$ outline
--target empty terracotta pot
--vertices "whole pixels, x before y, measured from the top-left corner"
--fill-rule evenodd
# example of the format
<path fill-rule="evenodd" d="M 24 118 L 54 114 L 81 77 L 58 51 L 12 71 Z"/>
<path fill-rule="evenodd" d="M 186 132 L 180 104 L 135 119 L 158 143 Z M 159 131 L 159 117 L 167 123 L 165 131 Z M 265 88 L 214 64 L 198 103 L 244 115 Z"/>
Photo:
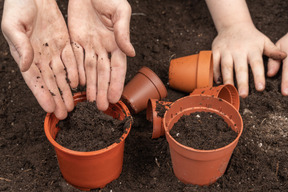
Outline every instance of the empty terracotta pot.
<path fill-rule="evenodd" d="M 212 51 L 201 51 L 197 54 L 174 59 L 171 60 L 169 70 L 169 86 L 177 90 L 178 90 L 190 93 L 195 89 L 198 88 L 212 87 L 213 83 L 213 66 Z"/>
<path fill-rule="evenodd" d="M 209 185 L 213 183 L 224 174 L 234 149 L 236 146 L 243 130 L 243 125 L 242 118 L 238 111 L 231 104 L 224 100 L 209 96 L 192 95 L 180 99 L 171 104 L 170 109 L 165 112 L 163 122 L 166 138 L 169 144 L 174 173 L 178 179 L 184 183 L 188 183 L 198 185 Z M 213 150 L 199 150 L 183 145 L 175 140 L 170 134 L 169 131 L 173 129 L 173 125 L 184 115 L 188 115 L 195 112 L 208 112 L 215 113 L 220 116 L 221 116 L 231 129 L 238 133 L 237 138 L 232 142 L 224 147 Z"/>
<path fill-rule="evenodd" d="M 172 102 L 162 101 L 160 101 L 156 99 L 149 99 L 146 111 L 146 116 L 147 120 L 152 122 L 153 123 L 153 127 L 152 138 L 158 138 L 161 136 L 165 135 L 165 131 L 162 123 L 163 117 L 164 115 L 164 111 L 168 109 Z M 163 113 L 163 115 L 162 117 L 160 113 Z M 159 107 L 157 109 L 157 105 L 161 107 Z"/>
<path fill-rule="evenodd" d="M 220 85 L 215 87 L 207 88 L 198 88 L 193 91 L 190 95 L 208 95 L 226 100 L 228 102 L 231 104 L 239 111 L 240 103 L 239 95 L 237 90 L 236 87 L 230 84 L 226 84 L 224 85 Z"/>
<path fill-rule="evenodd" d="M 115 143 L 103 149 L 95 151 L 85 152 L 81 152 L 68 149 L 58 144 L 55 140 L 56 134 L 62 129 L 56 126 L 59 120 L 52 114 L 48 113 L 45 118 L 44 125 L 45 133 L 49 141 L 54 147 L 57 157 L 59 166 L 62 174 L 65 180 L 72 185 L 78 189 L 87 191 L 91 189 L 98 188 L 103 188 L 107 184 L 119 177 L 122 170 L 123 161 L 124 147 L 125 140 L 130 131 L 132 122 L 132 120 L 129 126 L 121 137 L 121 141 L 119 143 Z M 117 119 L 122 120 L 126 117 L 131 118 L 130 113 L 128 109 L 123 102 L 119 101 L 119 102 L 115 104 L 111 104 L 108 109 L 105 113 Z M 76 93 L 74 96 L 74 102 L 75 106 L 78 102 L 86 101 L 86 92 L 81 93 Z"/>
<path fill-rule="evenodd" d="M 161 80 L 152 70 L 147 67 L 142 67 L 138 72 L 133 78 L 124 88 L 121 99 L 129 108 L 131 111 L 131 113 L 136 114 L 145 109 L 146 109 L 148 100 L 151 99 L 161 99 L 166 97 L 167 95 L 167 90 L 165 86 Z"/>

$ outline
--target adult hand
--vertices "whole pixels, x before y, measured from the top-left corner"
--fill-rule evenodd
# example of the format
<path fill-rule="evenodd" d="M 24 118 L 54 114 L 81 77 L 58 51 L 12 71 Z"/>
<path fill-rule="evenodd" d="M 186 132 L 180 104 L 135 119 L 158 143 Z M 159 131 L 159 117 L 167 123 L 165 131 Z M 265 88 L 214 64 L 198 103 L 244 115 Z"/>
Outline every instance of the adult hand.
<path fill-rule="evenodd" d="M 252 71 L 254 79 L 255 87 L 257 91 L 263 91 L 265 88 L 265 75 L 263 61 L 262 56 L 263 54 L 273 59 L 279 60 L 285 58 L 286 54 L 283 52 L 271 42 L 271 40 L 259 31 L 253 25 L 245 23 L 240 24 L 235 24 L 230 27 L 218 32 L 218 36 L 214 40 L 212 46 L 214 65 L 214 80 L 217 84 L 221 82 L 221 74 L 222 72 L 223 84 L 234 84 L 233 77 L 233 72 L 235 69 L 235 73 L 240 97 L 245 97 L 248 95 L 249 89 L 248 64 L 250 64 Z"/>
<path fill-rule="evenodd" d="M 123 90 L 126 72 L 126 55 L 131 56 L 135 56 L 135 51 L 130 41 L 129 28 L 131 13 L 131 8 L 129 4 L 126 0 L 88 0 L 84 1 L 74 0 L 70 0 L 68 7 L 68 26 L 70 35 L 72 42 L 72 46 L 76 59 L 78 67 L 80 83 L 82 85 L 86 84 L 87 98 L 90 102 L 96 100 L 97 106 L 99 110 L 106 110 L 110 103 L 116 103 L 120 98 Z"/>
<path fill-rule="evenodd" d="M 9 45 L 11 54 L 19 66 L 24 79 L 26 83 L 33 93 L 40 105 L 45 111 L 50 113 L 54 112 L 57 118 L 64 119 L 67 115 L 67 111 L 71 111 L 74 107 L 72 94 L 69 85 L 73 88 L 77 87 L 78 83 L 78 75 L 76 62 L 70 42 L 68 31 L 65 22 L 55 0 L 6 0 L 4 6 L 2 21 L 1 25 L 3 34 Z"/>
<path fill-rule="evenodd" d="M 281 91 L 283 95 L 288 96 L 288 58 L 286 57 L 283 61 L 282 74 Z M 275 75 L 279 71 L 281 64 L 281 60 L 277 60 L 269 59 L 268 62 L 268 70 L 267 75 L 271 77 Z M 280 39 L 276 44 L 277 47 L 288 54 L 288 33 Z"/>

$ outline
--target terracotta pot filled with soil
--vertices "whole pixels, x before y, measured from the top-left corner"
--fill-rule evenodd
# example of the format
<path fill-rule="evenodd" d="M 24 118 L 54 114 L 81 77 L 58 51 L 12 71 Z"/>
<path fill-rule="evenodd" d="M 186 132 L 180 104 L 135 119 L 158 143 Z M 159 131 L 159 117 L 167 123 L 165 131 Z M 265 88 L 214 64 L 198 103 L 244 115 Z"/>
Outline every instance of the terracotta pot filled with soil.
<path fill-rule="evenodd" d="M 220 85 L 215 87 L 207 88 L 198 88 L 193 91 L 190 95 L 208 95 L 226 100 L 228 102 L 231 104 L 239 111 L 240 103 L 239 95 L 237 90 L 236 87 L 230 84 L 226 84 L 224 85 Z"/>
<path fill-rule="evenodd" d="M 147 103 L 149 99 L 161 99 L 166 97 L 167 95 L 167 90 L 165 86 L 159 77 L 152 70 L 147 67 L 142 67 L 129 83 L 125 86 L 123 91 L 121 100 L 128 106 L 131 112 L 131 113 L 136 114 L 143 110 L 147 108 Z"/>
<path fill-rule="evenodd" d="M 169 68 L 169 86 L 174 89 L 190 93 L 195 89 L 198 88 L 212 87 L 213 83 L 213 60 L 211 51 L 200 51 L 199 54 L 196 54 L 183 57 L 174 59 L 171 60 Z"/>
<path fill-rule="evenodd" d="M 224 174 L 234 149 L 236 146 L 243 130 L 243 125 L 242 118 L 238 111 L 229 103 L 225 100 L 209 96 L 192 95 L 180 99 L 171 104 L 169 110 L 167 110 L 164 116 L 163 122 L 166 138 L 169 144 L 170 152 L 174 173 L 178 179 L 184 183 L 188 183 L 198 185 L 209 185 L 213 183 Z"/>
<path fill-rule="evenodd" d="M 119 177 L 122 170 L 124 149 L 125 140 L 130 131 L 132 123 L 132 118 L 128 109 L 125 104 L 121 101 L 115 104 L 110 104 L 109 108 L 104 112 L 98 111 L 95 102 L 86 102 L 86 92 L 76 93 L 74 96 L 75 109 L 71 112 L 65 120 L 59 122 L 59 120 L 52 114 L 47 114 L 45 119 L 44 126 L 46 136 L 55 149 L 60 169 L 63 176 L 66 181 L 75 187 L 81 190 L 88 190 L 96 188 L 103 188 L 107 184 Z"/>
<path fill-rule="evenodd" d="M 146 111 L 146 118 L 147 120 L 152 122 L 153 126 L 152 138 L 158 138 L 161 136 L 165 135 L 165 132 L 162 121 L 165 113 L 168 108 L 169 110 L 170 104 L 171 106 L 172 102 L 164 101 L 160 101 L 156 99 L 149 99 Z"/>

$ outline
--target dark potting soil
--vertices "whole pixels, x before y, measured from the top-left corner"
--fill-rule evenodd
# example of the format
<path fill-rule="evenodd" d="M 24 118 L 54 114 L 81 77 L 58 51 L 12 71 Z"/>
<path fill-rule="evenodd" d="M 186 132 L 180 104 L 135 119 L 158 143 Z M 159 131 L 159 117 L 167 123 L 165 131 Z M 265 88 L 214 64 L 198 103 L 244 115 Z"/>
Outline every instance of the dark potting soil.
<path fill-rule="evenodd" d="M 76 105 L 73 111 L 69 113 L 67 118 L 65 120 L 59 121 L 58 126 L 60 129 L 56 137 L 56 142 L 65 147 L 72 150 L 79 151 L 93 151 L 105 148 L 114 143 L 119 143 L 121 137 L 128 127 L 129 129 L 130 122 L 129 118 L 126 118 L 122 121 L 116 119 L 98 110 L 96 106 L 96 102 L 81 102 Z"/>
<path fill-rule="evenodd" d="M 164 103 L 160 101 L 156 101 L 156 108 L 157 116 L 163 118 L 166 111 L 167 111 L 167 106 L 169 109 L 170 104 L 162 104 Z"/>
<path fill-rule="evenodd" d="M 129 191 L 145 192 L 149 191 L 158 192 L 183 192 L 248 191 L 258 192 L 269 191 L 288 191 L 288 147 L 287 143 L 288 123 L 288 98 L 281 95 L 281 86 L 282 70 L 273 78 L 266 77 L 266 89 L 262 92 L 256 92 L 251 70 L 249 68 L 249 96 L 240 102 L 240 114 L 242 115 L 244 127 L 243 132 L 233 153 L 225 173 L 213 185 L 201 187 L 182 183 L 174 176 L 168 144 L 165 137 L 151 140 L 152 127 L 146 119 L 145 111 L 133 116 L 134 123 L 125 142 L 123 169 L 119 178 L 109 184 L 103 189 L 93 191 L 110 192 Z M 81 192 L 65 182 L 59 169 L 54 149 L 45 136 L 43 124 L 46 113 L 41 108 L 24 81 L 17 65 L 10 54 L 8 45 L 4 37 L 0 35 L 0 162 L 0 191 L 9 192 L 19 191 L 36 192 L 42 191 L 49 192 Z M 141 67 L 146 66 L 155 72 L 167 86 L 168 92 L 167 100 L 173 101 L 189 94 L 169 89 L 168 82 L 169 59 L 197 53 L 202 50 L 210 50 L 213 39 L 218 35 L 204 0 L 187 0 L 183 1 L 167 0 L 128 0 L 131 5 L 133 14 L 131 18 L 131 41 L 136 51 L 136 57 L 127 59 L 127 73 L 125 81 L 129 82 Z M 288 32 L 288 1 L 278 0 L 246 0 L 255 26 L 275 43 Z M 67 15 L 67 8 L 68 0 L 57 1 L 64 16 Z M 263 57 L 266 73 L 267 69 L 267 57 Z M 4 1 L 0 0 L 1 19 Z M 85 90 L 80 87 L 76 91 Z"/>
<path fill-rule="evenodd" d="M 237 133 L 231 129 L 221 116 L 214 113 L 206 112 L 196 112 L 189 115 L 184 115 L 175 123 L 173 127 L 170 131 L 170 135 L 177 141 L 183 145 L 191 147 L 195 149 L 206 150 L 210 150 L 220 148 L 225 146 L 232 142 L 237 137 Z"/>

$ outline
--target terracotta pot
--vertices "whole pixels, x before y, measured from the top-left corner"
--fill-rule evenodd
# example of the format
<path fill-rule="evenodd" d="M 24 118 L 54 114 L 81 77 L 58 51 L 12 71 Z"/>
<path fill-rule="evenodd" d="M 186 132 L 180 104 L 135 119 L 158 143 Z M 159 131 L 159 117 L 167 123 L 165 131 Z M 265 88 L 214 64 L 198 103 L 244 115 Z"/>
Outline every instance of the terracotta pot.
<path fill-rule="evenodd" d="M 234 85 L 228 84 L 224 84 L 226 85 L 220 85 L 216 87 L 206 88 L 202 88 L 196 89 L 189 95 L 208 95 L 219 98 L 225 100 L 231 104 L 239 111 L 240 103 L 239 95 L 237 90 Z"/>
<path fill-rule="evenodd" d="M 188 183 L 198 185 L 208 185 L 213 183 L 224 174 L 234 149 L 236 146 L 243 130 L 243 123 L 242 118 L 238 111 L 229 103 L 227 101 L 209 96 L 204 96 L 194 95 L 182 98 L 172 103 L 169 110 L 167 110 L 164 116 L 163 122 L 166 138 L 169 144 L 170 151 L 174 172 L 177 178 L 184 183 Z M 175 140 L 169 133 L 175 123 L 184 115 L 188 115 L 195 112 L 210 112 L 215 113 L 223 118 L 228 125 L 238 134 L 237 138 L 232 142 L 224 147 L 213 150 L 199 150 L 183 145 Z"/>
<path fill-rule="evenodd" d="M 156 99 L 149 99 L 146 111 L 146 116 L 147 120 L 152 122 L 153 123 L 153 127 L 152 138 L 158 138 L 161 136 L 165 135 L 165 131 L 162 123 L 163 117 L 159 116 L 157 110 L 156 111 L 157 106 L 157 102 L 158 103 L 163 106 L 166 110 L 168 109 L 172 102 L 160 101 Z"/>
<path fill-rule="evenodd" d="M 131 113 L 136 114 L 145 109 L 146 109 L 148 100 L 151 99 L 161 99 L 166 97 L 167 95 L 167 90 L 165 86 L 161 80 L 152 70 L 147 67 L 142 67 L 138 72 L 133 78 L 124 88 L 122 95 L 122 101 L 128 106 L 131 111 Z"/>
<path fill-rule="evenodd" d="M 195 89 L 198 88 L 212 87 L 213 83 L 213 66 L 212 51 L 201 51 L 197 54 L 174 59 L 171 60 L 169 70 L 169 83 L 170 87 L 174 88 L 174 89 L 190 93 Z"/>
<path fill-rule="evenodd" d="M 68 149 L 58 144 L 55 140 L 56 135 L 60 129 L 57 125 L 58 121 L 54 114 L 47 113 L 44 124 L 45 133 L 48 139 L 55 149 L 60 169 L 63 176 L 66 181 L 75 187 L 81 190 L 88 190 L 96 188 L 103 188 L 107 184 L 112 181 L 118 178 L 122 170 L 124 147 L 125 140 L 130 131 L 132 122 L 131 121 L 130 126 L 125 133 L 121 136 L 121 140 L 119 143 L 115 143 L 103 149 L 95 151 L 87 152 L 81 152 Z M 126 117 L 131 118 L 130 113 L 128 109 L 123 102 L 119 101 L 119 102 L 115 104 L 111 104 L 108 109 L 105 113 L 117 119 L 122 120 Z M 79 102 L 86 101 L 86 92 L 81 93 L 76 93 L 74 96 L 74 101 L 75 105 Z"/>

